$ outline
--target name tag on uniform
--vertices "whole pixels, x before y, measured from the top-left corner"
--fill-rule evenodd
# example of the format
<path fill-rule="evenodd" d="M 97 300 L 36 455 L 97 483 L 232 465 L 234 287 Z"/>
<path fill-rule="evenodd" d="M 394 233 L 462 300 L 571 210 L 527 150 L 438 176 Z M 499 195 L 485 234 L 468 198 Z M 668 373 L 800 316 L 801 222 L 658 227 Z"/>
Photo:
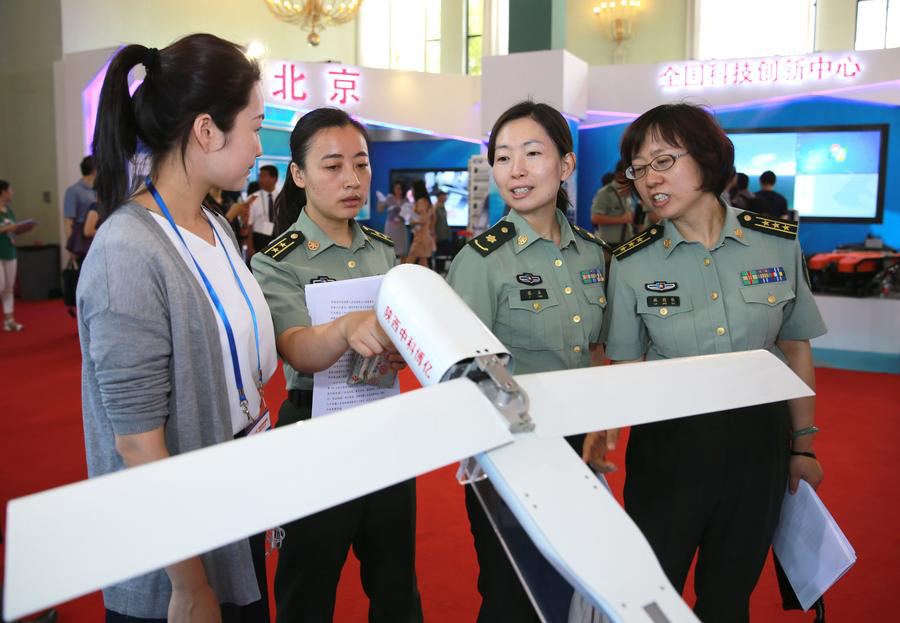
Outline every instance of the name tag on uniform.
<path fill-rule="evenodd" d="M 647 307 L 671 307 L 680 306 L 680 296 L 647 296 Z"/>
<path fill-rule="evenodd" d="M 762 268 L 746 271 L 742 271 L 740 275 L 744 286 L 777 282 L 786 281 L 786 275 L 783 267 L 771 267 L 767 268 Z"/>
<path fill-rule="evenodd" d="M 548 299 L 548 294 L 546 289 L 535 288 L 533 289 L 526 289 L 520 290 L 520 299 L 524 301 L 543 300 Z"/>

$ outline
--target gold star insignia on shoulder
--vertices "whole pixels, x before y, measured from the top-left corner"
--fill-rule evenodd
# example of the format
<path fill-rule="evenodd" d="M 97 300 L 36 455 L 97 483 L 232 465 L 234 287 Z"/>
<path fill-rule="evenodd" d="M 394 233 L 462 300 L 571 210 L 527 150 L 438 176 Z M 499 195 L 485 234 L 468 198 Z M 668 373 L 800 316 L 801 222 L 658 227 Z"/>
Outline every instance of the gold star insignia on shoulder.
<path fill-rule="evenodd" d="M 369 237 L 380 241 L 381 242 L 393 247 L 394 246 L 394 242 L 390 237 L 383 233 L 370 227 L 364 225 L 360 225 L 360 227 L 365 234 Z"/>
<path fill-rule="evenodd" d="M 512 224 L 506 221 L 502 221 L 470 241 L 467 244 L 484 257 L 486 257 L 505 243 L 514 238 L 516 233 L 515 228 Z"/>
<path fill-rule="evenodd" d="M 664 231 L 662 227 L 654 227 L 646 231 L 640 233 L 617 247 L 613 250 L 613 254 L 619 261 L 630 255 L 648 246 L 656 240 L 662 237 Z"/>
<path fill-rule="evenodd" d="M 304 236 L 301 232 L 293 231 L 288 231 L 273 240 L 261 253 L 277 261 L 281 261 L 290 254 L 291 251 L 304 241 Z"/>
<path fill-rule="evenodd" d="M 792 240 L 797 239 L 798 228 L 798 224 L 790 221 L 768 217 L 764 217 L 751 212 L 743 212 L 739 217 L 745 224 L 747 228 L 764 233 Z"/>
<path fill-rule="evenodd" d="M 588 241 L 599 245 L 605 249 L 610 250 L 609 245 L 603 240 L 591 232 L 574 224 L 572 227 L 574 233 L 575 233 L 582 238 Z"/>

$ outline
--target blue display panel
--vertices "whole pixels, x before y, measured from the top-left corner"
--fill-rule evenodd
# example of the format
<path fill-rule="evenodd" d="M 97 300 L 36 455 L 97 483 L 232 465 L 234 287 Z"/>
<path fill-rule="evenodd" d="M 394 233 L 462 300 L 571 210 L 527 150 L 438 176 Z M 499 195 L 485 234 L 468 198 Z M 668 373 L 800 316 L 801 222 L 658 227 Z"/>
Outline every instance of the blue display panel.
<path fill-rule="evenodd" d="M 767 169 L 777 175 L 775 190 L 786 197 L 790 209 L 796 210 L 802 219 L 814 221 L 881 222 L 886 160 L 887 126 L 843 126 L 834 128 L 787 128 L 727 131 L 735 147 L 735 169 L 750 176 L 750 191 L 759 190 L 758 178 Z"/>

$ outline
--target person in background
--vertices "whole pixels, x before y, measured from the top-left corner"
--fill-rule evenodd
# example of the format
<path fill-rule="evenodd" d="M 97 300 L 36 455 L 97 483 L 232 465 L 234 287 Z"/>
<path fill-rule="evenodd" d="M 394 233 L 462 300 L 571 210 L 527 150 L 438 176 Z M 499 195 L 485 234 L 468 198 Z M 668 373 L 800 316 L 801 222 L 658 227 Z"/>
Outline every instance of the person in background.
<path fill-rule="evenodd" d="M 785 218 L 788 213 L 788 203 L 785 197 L 773 189 L 778 178 L 775 173 L 767 170 L 759 176 L 760 190 L 755 193 L 755 197 L 761 201 L 756 204 L 761 214 L 775 218 Z M 763 210 L 763 202 L 766 205 L 764 213 Z"/>
<path fill-rule="evenodd" d="M 87 156 L 79 163 L 82 178 L 67 188 L 64 195 L 64 210 L 63 208 L 65 237 L 67 241 L 71 238 L 73 229 L 76 224 L 80 227 L 84 226 L 85 220 L 91 207 L 97 200 L 94 188 L 96 177 L 96 171 L 93 156 Z M 79 256 L 75 259 L 82 261 L 86 248 L 83 253 L 72 253 Z"/>
<path fill-rule="evenodd" d="M 412 187 L 415 202 L 411 222 L 413 230 L 413 240 L 404 263 L 417 263 L 426 267 L 436 248 L 435 237 L 435 211 L 430 199 L 427 189 L 423 180 L 419 179 L 413 182 Z"/>
<path fill-rule="evenodd" d="M 723 204 L 719 198 L 733 166 L 734 146 L 712 115 L 696 105 L 662 105 L 643 114 L 627 128 L 621 142 L 621 156 L 628 165 L 626 172 L 645 204 L 652 206 L 662 220 L 645 232 L 614 249 L 610 275 L 606 354 L 615 364 L 762 349 L 769 350 L 813 389 L 816 383 L 809 340 L 827 331 L 807 283 L 796 224 L 770 220 Z M 815 398 L 808 397 L 631 427 L 626 456 L 625 509 L 644 534 L 676 591 L 681 594 L 695 555 L 696 617 L 707 623 L 746 623 L 749 619 L 749 601 L 767 556 L 787 488 L 794 493 L 801 478 L 815 488 L 823 478 L 822 469 L 812 450 L 815 433 Z M 714 391 L 700 384 L 697 391 Z"/>
<path fill-rule="evenodd" d="M 745 174 L 740 172 L 736 174 L 736 183 L 732 191 L 730 199 L 730 205 L 740 209 L 747 210 L 755 196 L 749 189 L 749 177 Z"/>
<path fill-rule="evenodd" d="M 249 215 L 249 224 L 253 234 L 248 240 L 248 247 L 251 256 L 256 252 L 266 248 L 273 238 L 275 217 L 274 194 L 278 179 L 278 169 L 273 165 L 265 165 L 259 168 L 258 182 L 261 189 L 254 195 L 250 204 Z"/>
<path fill-rule="evenodd" d="M 276 369 L 277 357 L 271 315 L 258 285 L 242 261 L 228 222 L 201 204 L 210 187 L 240 190 L 261 151 L 259 132 L 264 114 L 260 69 L 239 46 L 206 33 L 185 36 L 162 50 L 127 44 L 111 60 L 102 87 L 93 145 L 97 171 L 97 195 L 105 219 L 82 266 L 77 292 L 78 328 L 82 358 L 82 404 L 88 474 L 93 478 L 260 432 L 269 420 L 262 389 Z M 107 623 L 266 623 L 269 619 L 263 534 L 252 536 L 102 589 Z M 148 150 L 151 164 L 147 177 L 129 179 L 129 167 L 138 143 Z M 140 63 L 146 76 L 132 97 L 129 92 L 128 74 Z M 160 535 L 134 534 L 134 538 L 159 539 Z M 173 482 L 172 487 L 191 488 L 191 482 Z"/>
<path fill-rule="evenodd" d="M 13 189 L 8 181 L 0 180 L 0 294 L 4 317 L 3 327 L 4 331 L 20 331 L 25 327 L 14 319 L 14 290 L 17 268 L 17 258 L 16 249 L 14 244 L 16 224 L 16 218 L 10 205 L 14 194 Z"/>
<path fill-rule="evenodd" d="M 606 185 L 612 182 L 615 178 L 615 173 L 611 172 L 607 172 L 602 176 L 601 181 L 601 187 Z"/>
<path fill-rule="evenodd" d="M 634 228 L 636 205 L 631 188 L 624 176 L 624 165 L 620 160 L 616 166 L 613 180 L 599 189 L 593 199 L 591 209 L 591 221 L 596 228 L 595 233 L 598 237 L 612 245 L 619 244 L 634 235 Z"/>
<path fill-rule="evenodd" d="M 220 188 L 212 186 L 204 200 L 204 205 L 208 208 L 226 219 L 229 223 L 240 247 L 244 246 L 247 233 L 247 229 L 242 223 L 248 223 L 251 200 L 239 201 L 234 200 L 234 193 L 226 193 Z"/>
<path fill-rule="evenodd" d="M 384 233 L 394 241 L 394 249 L 397 257 L 402 258 L 406 257 L 409 246 L 408 232 L 403 213 L 404 206 L 408 204 L 405 185 L 401 182 L 395 182 L 392 188 L 392 193 L 377 204 L 376 208 L 380 212 L 386 212 Z"/>
<path fill-rule="evenodd" d="M 381 328 L 372 309 L 350 312 L 330 322 L 312 326 L 305 293 L 307 284 L 383 275 L 397 263 L 390 238 L 355 221 L 369 193 L 371 178 L 368 136 L 364 127 L 341 109 L 319 107 L 300 118 L 290 136 L 291 162 L 279 199 L 279 219 L 295 212 L 296 221 L 252 258 L 252 268 L 271 310 L 279 354 L 283 358 L 288 397 L 280 407 L 277 426 L 286 426 L 312 418 L 313 374 L 328 369 L 350 349 L 366 358 L 385 352 L 396 369 L 402 367 L 402 358 Z M 329 623 L 333 620 L 337 587 L 350 547 L 360 561 L 360 580 L 370 601 L 368 621 L 372 623 L 420 623 L 423 617 L 415 570 L 415 480 L 411 479 L 284 525 L 285 537 L 279 553 L 274 588 L 278 623 Z M 299 475 L 287 473 L 274 475 L 284 481 L 286 495 L 290 495 L 291 481 Z M 343 452 L 345 448 L 323 448 L 322 452 Z"/>
<path fill-rule="evenodd" d="M 434 208 L 435 216 L 435 234 L 436 252 L 435 269 L 438 273 L 443 274 L 445 269 L 445 257 L 452 257 L 454 253 L 453 235 L 448 223 L 448 219 L 446 207 L 446 201 L 448 196 L 447 192 L 439 188 L 436 192 L 436 203 Z M 437 257 L 441 258 L 439 261 Z"/>

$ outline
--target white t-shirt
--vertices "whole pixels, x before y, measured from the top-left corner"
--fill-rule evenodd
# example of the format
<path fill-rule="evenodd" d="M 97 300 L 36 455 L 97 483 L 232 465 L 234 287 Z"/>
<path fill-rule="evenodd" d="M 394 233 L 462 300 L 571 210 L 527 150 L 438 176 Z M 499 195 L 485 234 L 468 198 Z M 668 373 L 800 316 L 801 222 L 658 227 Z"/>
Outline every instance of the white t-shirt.
<path fill-rule="evenodd" d="M 255 196 L 249 210 L 250 213 L 249 217 L 253 232 L 266 235 L 271 237 L 274 227 L 274 223 L 269 218 L 269 201 L 271 196 L 273 208 L 276 196 L 274 192 L 269 192 L 261 189 L 254 194 Z"/>
<path fill-rule="evenodd" d="M 217 294 L 231 325 L 236 344 L 241 375 L 251 417 L 255 419 L 259 414 L 260 396 L 255 384 L 258 376 L 256 345 L 252 316 L 217 239 L 214 247 L 186 229 L 179 227 L 185 242 Z M 264 383 L 269 380 L 276 370 L 277 356 L 271 313 L 259 286 L 231 242 L 229 236 L 213 218 L 207 217 L 218 233 L 253 306 L 257 322 L 260 344 L 260 360 Z M 240 407 L 239 398 L 227 335 L 222 321 L 187 251 L 167 220 L 161 215 L 150 212 L 179 252 L 207 296 L 218 326 L 230 407 L 233 433 L 237 434 L 250 423 Z"/>

